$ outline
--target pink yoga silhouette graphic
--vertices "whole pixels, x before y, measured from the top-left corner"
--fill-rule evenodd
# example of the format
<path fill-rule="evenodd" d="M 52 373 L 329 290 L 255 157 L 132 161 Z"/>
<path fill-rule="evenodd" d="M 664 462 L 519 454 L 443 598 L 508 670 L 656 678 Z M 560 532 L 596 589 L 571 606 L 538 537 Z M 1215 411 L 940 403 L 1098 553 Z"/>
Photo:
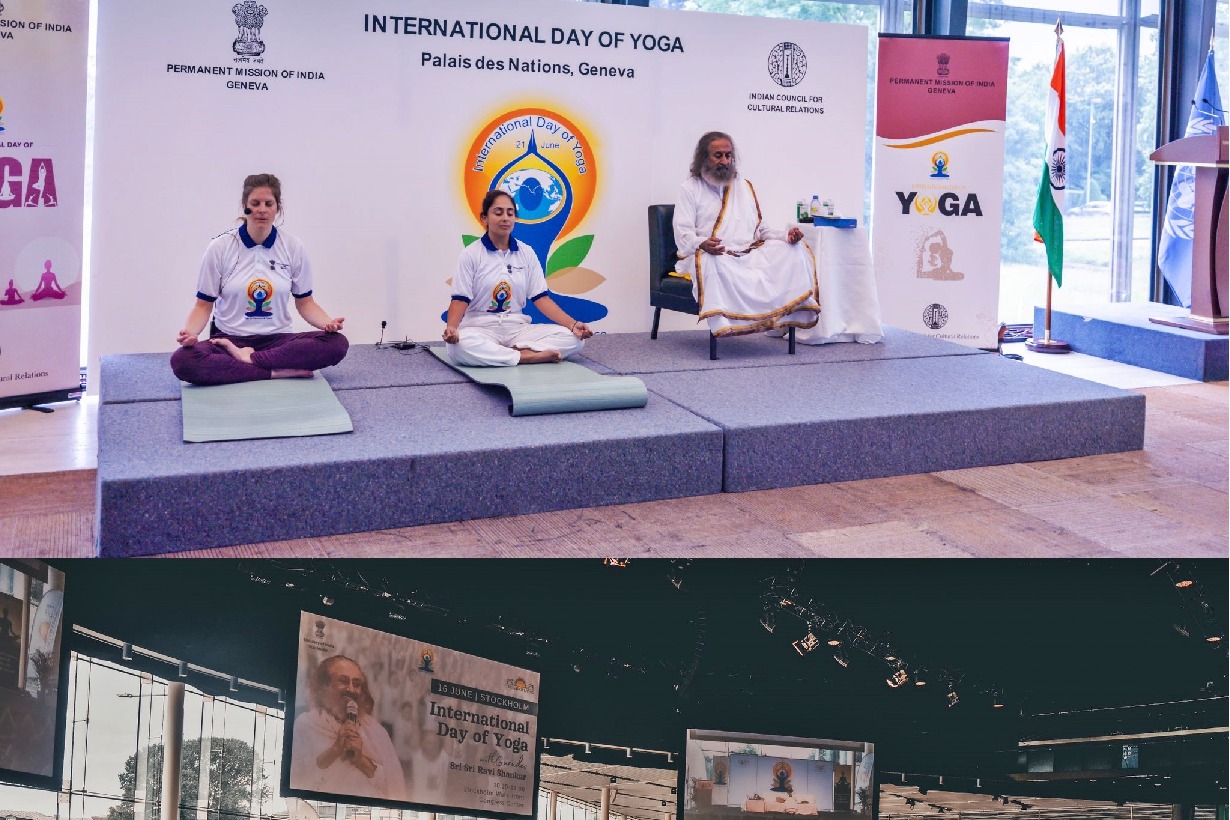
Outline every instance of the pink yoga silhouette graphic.
<path fill-rule="evenodd" d="M 55 274 L 52 270 L 52 260 L 45 260 L 45 269 L 35 290 L 31 297 L 32 301 L 39 301 L 46 298 L 63 299 L 67 294 L 59 285 Z"/>
<path fill-rule="evenodd" d="M 14 279 L 10 279 L 4 295 L 4 299 L 0 301 L 0 305 L 4 305 L 8 306 L 20 304 L 25 301 L 21 296 L 14 283 Z"/>

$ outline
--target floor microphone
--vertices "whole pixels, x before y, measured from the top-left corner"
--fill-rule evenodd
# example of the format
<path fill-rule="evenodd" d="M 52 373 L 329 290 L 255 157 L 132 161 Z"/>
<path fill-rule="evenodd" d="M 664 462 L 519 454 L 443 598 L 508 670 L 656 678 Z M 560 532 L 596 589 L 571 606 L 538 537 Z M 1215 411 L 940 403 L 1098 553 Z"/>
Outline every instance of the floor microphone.
<path fill-rule="evenodd" d="M 383 334 L 387 326 L 387 321 L 382 319 L 381 324 L 380 338 L 375 347 L 381 347 L 383 340 Z"/>

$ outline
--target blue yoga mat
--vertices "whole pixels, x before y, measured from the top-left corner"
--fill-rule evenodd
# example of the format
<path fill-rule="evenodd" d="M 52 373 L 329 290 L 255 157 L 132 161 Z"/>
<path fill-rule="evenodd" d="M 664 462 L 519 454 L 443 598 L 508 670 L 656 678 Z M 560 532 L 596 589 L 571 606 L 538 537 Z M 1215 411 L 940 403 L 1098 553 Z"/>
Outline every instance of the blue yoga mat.
<path fill-rule="evenodd" d="M 201 442 L 323 435 L 354 431 L 351 419 L 336 397 L 327 381 L 318 374 L 310 378 L 273 379 L 236 384 L 204 387 L 184 384 L 181 391 L 184 442 Z"/>
<path fill-rule="evenodd" d="M 430 347 L 429 351 L 441 361 L 479 384 L 502 387 L 510 393 L 510 415 L 519 416 L 645 407 L 647 403 L 647 389 L 639 378 L 624 376 L 605 376 L 569 361 L 507 367 L 469 367 L 452 364 L 444 347 Z"/>

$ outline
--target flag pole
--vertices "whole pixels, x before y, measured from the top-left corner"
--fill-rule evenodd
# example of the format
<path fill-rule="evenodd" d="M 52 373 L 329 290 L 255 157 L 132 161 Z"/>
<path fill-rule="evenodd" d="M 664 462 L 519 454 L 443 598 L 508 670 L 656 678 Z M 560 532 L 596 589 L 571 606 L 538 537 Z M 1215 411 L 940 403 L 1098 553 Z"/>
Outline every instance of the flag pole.
<path fill-rule="evenodd" d="M 1044 319 L 1044 336 L 1043 340 L 1030 339 L 1026 341 L 1027 349 L 1034 352 L 1047 353 L 1071 353 L 1071 346 L 1065 341 L 1051 339 L 1052 294 L 1053 286 L 1053 279 L 1048 270 L 1047 275 L 1047 286 L 1046 303 Z"/>
<path fill-rule="evenodd" d="M 1066 75 L 1062 34 L 1062 19 L 1056 23 L 1056 57 L 1050 85 L 1051 94 L 1048 106 L 1049 133 L 1042 180 L 1034 216 L 1034 239 L 1046 245 L 1046 269 L 1047 284 L 1044 332 L 1043 340 L 1031 339 L 1025 343 L 1029 351 L 1044 353 L 1070 353 L 1072 348 L 1067 342 L 1051 339 L 1053 281 L 1062 275 L 1063 213 L 1063 201 L 1066 184 Z"/>

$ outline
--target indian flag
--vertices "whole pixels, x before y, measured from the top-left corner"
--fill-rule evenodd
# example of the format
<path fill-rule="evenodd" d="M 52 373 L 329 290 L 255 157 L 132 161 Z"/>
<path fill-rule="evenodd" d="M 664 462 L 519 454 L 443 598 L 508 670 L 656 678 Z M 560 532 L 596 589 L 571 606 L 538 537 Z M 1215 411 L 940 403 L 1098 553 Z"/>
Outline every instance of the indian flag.
<path fill-rule="evenodd" d="M 1062 38 L 1062 24 L 1058 23 L 1055 29 L 1057 38 L 1056 53 L 1047 106 L 1048 142 L 1033 220 L 1035 240 L 1045 245 L 1049 272 L 1054 278 L 1057 286 L 1062 286 L 1064 193 L 1066 184 L 1066 94 L 1064 44 Z"/>

